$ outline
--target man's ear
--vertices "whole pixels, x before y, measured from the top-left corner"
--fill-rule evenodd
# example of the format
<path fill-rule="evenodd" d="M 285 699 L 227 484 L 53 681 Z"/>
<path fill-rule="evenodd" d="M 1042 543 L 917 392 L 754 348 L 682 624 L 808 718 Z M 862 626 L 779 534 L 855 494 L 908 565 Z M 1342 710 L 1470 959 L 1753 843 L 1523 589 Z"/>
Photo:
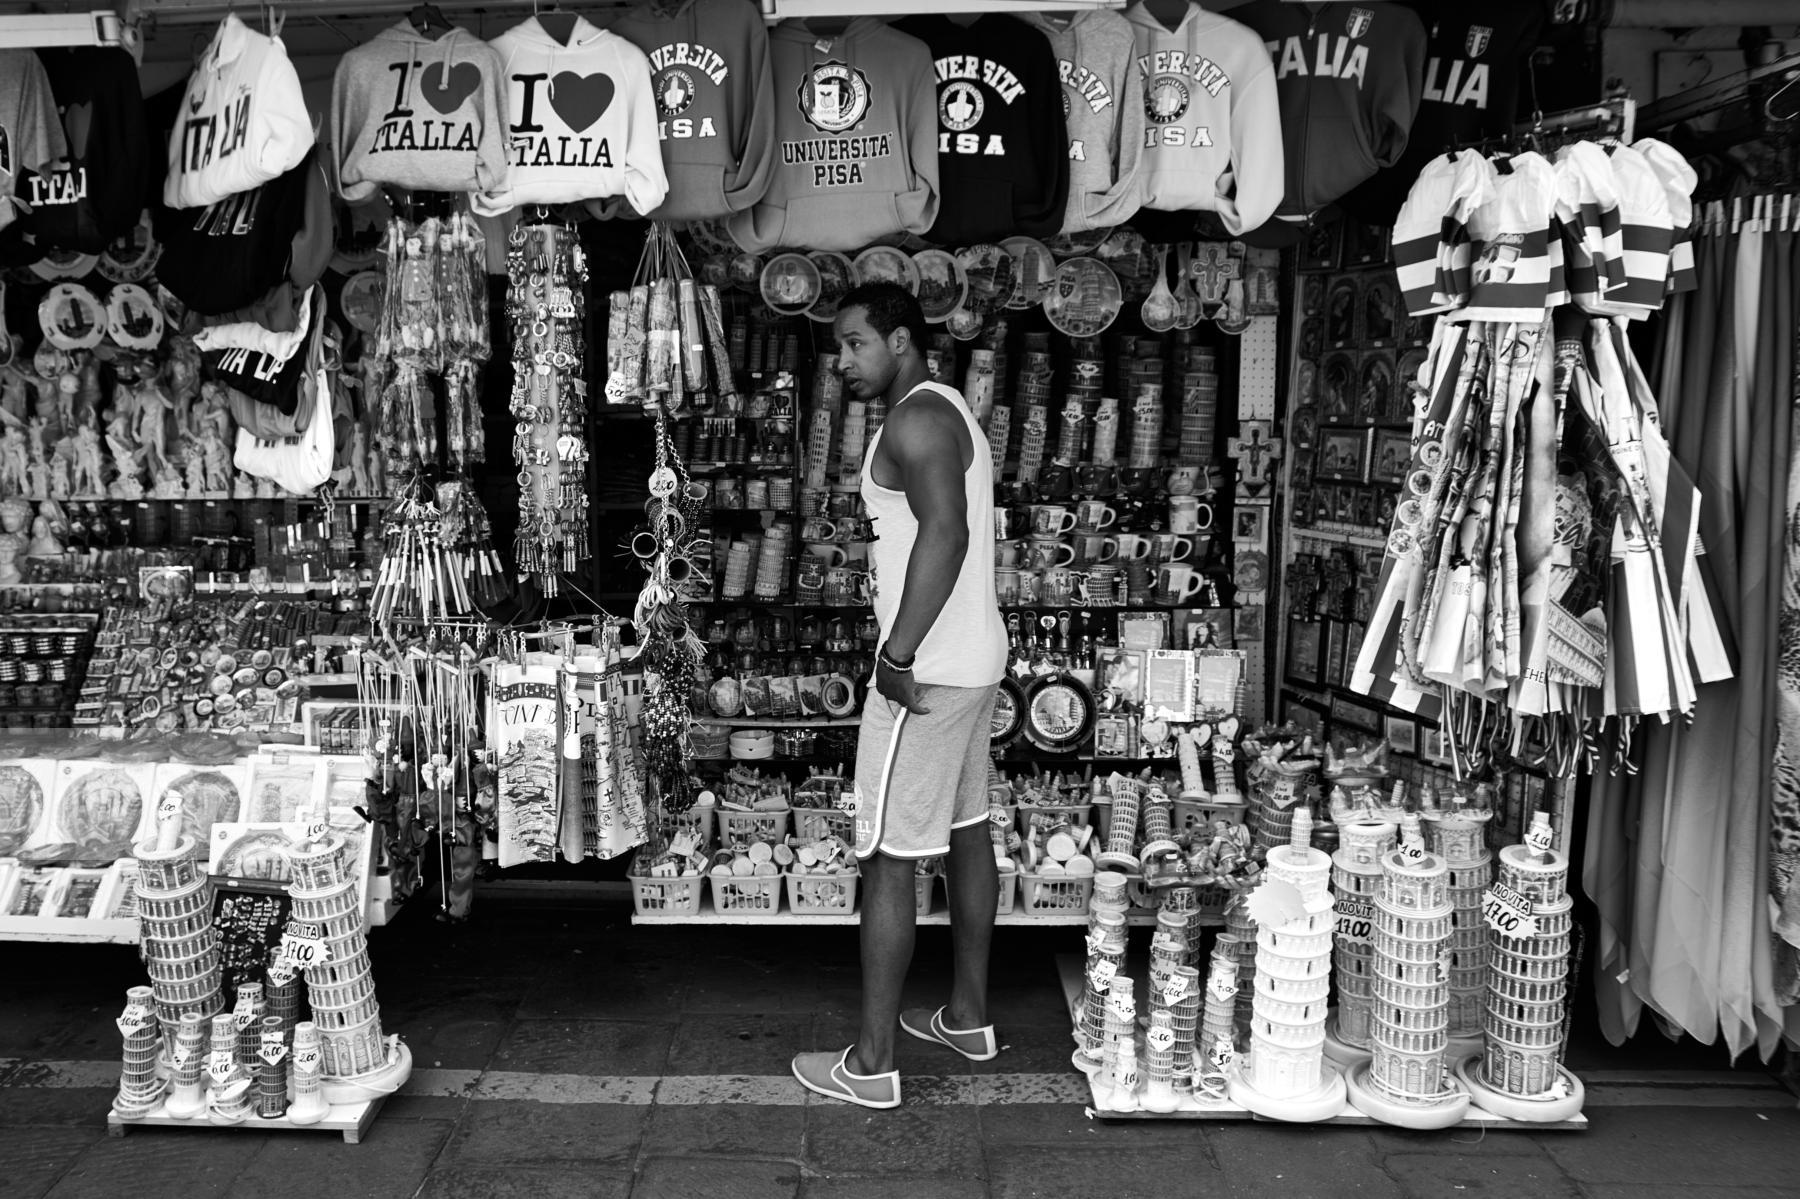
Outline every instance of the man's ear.
<path fill-rule="evenodd" d="M 888 336 L 887 340 L 891 350 L 896 358 L 903 357 L 907 348 L 913 343 L 912 329 L 904 325 L 898 325 Z"/>

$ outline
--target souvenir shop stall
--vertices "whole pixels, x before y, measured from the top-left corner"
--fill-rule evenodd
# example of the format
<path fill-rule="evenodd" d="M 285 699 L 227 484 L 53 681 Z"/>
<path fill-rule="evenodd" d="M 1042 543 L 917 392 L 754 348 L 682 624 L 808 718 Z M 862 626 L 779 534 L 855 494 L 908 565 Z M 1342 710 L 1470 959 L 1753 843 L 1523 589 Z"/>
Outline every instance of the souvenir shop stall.
<path fill-rule="evenodd" d="M 958 389 L 985 431 L 997 486 L 991 560 L 1011 650 L 990 737 L 997 921 L 1086 929 L 1062 961 L 1074 1049 L 1100 1115 L 1580 1129 L 1583 1087 L 1563 1063 L 1576 985 L 1597 967 L 1607 1028 L 1629 1034 L 1643 1012 L 1768 1053 L 1780 1038 L 1791 965 L 1778 744 L 1787 727 L 1764 646 L 1777 630 L 1787 426 L 1761 434 L 1792 382 L 1792 216 L 1772 177 L 1700 176 L 1626 98 L 1543 114 L 1530 56 L 1576 14 L 1515 0 L 1452 16 L 1399 4 L 953 1 L 889 20 L 858 0 L 668 0 L 594 7 L 140 3 L 101 18 L 0 17 L 1 123 L 18 166 L 0 200 L 0 782 L 0 935 L 140 942 L 150 982 L 129 995 L 117 1122 L 362 1129 L 411 1067 L 404 1044 L 381 1028 L 365 931 L 404 903 L 469 919 L 479 878 L 608 879 L 628 886 L 639 936 L 680 937 L 682 924 L 852 924 L 858 919 L 851 768 L 877 640 L 860 472 L 887 408 L 846 388 L 831 324 L 851 286 L 890 280 L 920 299 L 931 378 Z M 1705 789 L 1675 779 L 1729 761 L 1744 774 L 1726 836 L 1760 872 L 1724 866 Z M 947 923 L 938 861 L 917 869 L 918 921 Z M 1754 371 L 1709 374 L 1722 345 Z"/>

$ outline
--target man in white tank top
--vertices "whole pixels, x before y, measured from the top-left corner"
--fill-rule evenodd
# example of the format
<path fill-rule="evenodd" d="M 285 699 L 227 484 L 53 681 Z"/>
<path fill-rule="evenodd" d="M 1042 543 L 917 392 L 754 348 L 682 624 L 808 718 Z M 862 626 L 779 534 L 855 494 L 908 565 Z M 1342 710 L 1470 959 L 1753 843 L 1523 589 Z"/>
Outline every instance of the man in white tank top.
<path fill-rule="evenodd" d="M 799 1054 L 792 1065 L 796 1078 L 817 1093 L 878 1109 L 900 1105 L 900 1080 L 893 1064 L 895 1028 L 978 1061 L 996 1057 L 998 1044 L 987 1014 L 987 974 L 998 882 L 988 820 L 989 741 L 995 692 L 1006 666 L 1007 641 L 995 596 L 988 543 L 993 529 L 991 452 L 983 432 L 956 390 L 930 382 L 924 359 L 925 322 L 916 298 L 896 284 L 861 285 L 844 297 L 835 324 L 844 381 L 858 399 L 885 398 L 889 414 L 866 450 L 861 491 L 872 523 L 871 556 L 873 603 L 883 639 L 860 725 L 855 790 L 855 839 L 861 874 L 862 1019 L 858 1042 L 844 1051 Z M 946 856 L 956 973 L 947 1005 L 899 1012 L 900 995 L 914 947 L 916 869 L 921 859 Z"/>

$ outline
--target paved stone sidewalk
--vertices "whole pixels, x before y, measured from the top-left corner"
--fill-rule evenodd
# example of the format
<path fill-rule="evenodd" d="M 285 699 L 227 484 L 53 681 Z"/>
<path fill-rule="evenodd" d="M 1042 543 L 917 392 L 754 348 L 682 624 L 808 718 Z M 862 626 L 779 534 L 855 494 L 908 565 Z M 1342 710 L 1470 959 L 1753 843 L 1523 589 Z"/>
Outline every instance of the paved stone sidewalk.
<path fill-rule="evenodd" d="M 390 1101 L 361 1146 L 347 1146 L 333 1135 L 140 1129 L 121 1139 L 105 1137 L 104 1116 L 116 1075 L 118 1034 L 112 1023 L 126 987 L 142 978 L 133 950 L 116 947 L 0 946 L 0 1198 L 239 1199 L 387 1197 L 673 1199 L 677 1197 L 915 1199 L 1099 1199 L 1143 1195 L 1548 1197 L 1746 1199 L 1800 1194 L 1800 1111 L 1760 1068 L 1728 1070 L 1722 1056 L 1646 1043 L 1627 1052 L 1580 1046 L 1570 1059 L 1591 1086 L 1587 1133 L 1403 1133 L 1342 1127 L 1296 1128 L 1251 1123 L 1101 1122 L 1086 1117 L 1053 960 L 1076 940 L 1069 930 L 1001 930 L 992 1005 L 1008 1048 L 995 1063 L 972 1065 L 904 1037 L 899 1053 L 908 1088 L 906 1108 L 879 1114 L 806 1096 L 786 1073 L 797 1048 L 842 1048 L 853 1036 L 857 985 L 854 929 L 632 929 L 619 910 L 535 910 L 492 903 L 466 928 L 440 926 L 418 911 L 372 937 L 385 1026 L 413 1046 L 418 1072 L 407 1092 Z M 948 934 L 922 928 L 912 984 L 919 1002 L 941 997 L 948 978 Z"/>

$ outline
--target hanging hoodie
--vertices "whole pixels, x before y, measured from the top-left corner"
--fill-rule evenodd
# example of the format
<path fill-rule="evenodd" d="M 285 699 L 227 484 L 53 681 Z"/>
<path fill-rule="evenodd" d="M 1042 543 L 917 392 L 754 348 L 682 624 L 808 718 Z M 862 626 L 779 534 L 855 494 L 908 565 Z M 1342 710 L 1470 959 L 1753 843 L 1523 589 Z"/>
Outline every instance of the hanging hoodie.
<path fill-rule="evenodd" d="M 1068 135 L 1068 192 L 1061 232 L 1070 234 L 1122 224 L 1135 214 L 1139 205 L 1138 165 L 1142 154 L 1144 111 L 1134 73 L 1134 28 L 1120 13 L 1104 10 L 1086 10 L 1070 14 L 1021 13 L 1021 17 L 1048 37 L 1063 87 L 1062 103 Z"/>
<path fill-rule="evenodd" d="M 442 192 L 494 191 L 504 185 L 508 168 L 509 138 L 503 65 L 498 53 L 484 41 L 456 27 L 435 38 L 421 34 L 404 19 L 343 56 L 334 75 L 330 122 L 340 194 L 353 203 L 367 199 L 382 185 Z"/>
<path fill-rule="evenodd" d="M 924 42 L 932 55 L 937 85 L 938 155 L 940 202 L 937 218 L 926 236 L 939 244 L 960 245 L 999 240 L 1008 236 L 1054 237 L 1061 230 L 1069 182 L 1066 125 L 1056 62 L 1048 39 L 1036 29 L 1004 14 L 984 14 L 965 26 L 941 14 L 907 17 L 893 27 Z"/>
<path fill-rule="evenodd" d="M 723 217 L 750 207 L 765 194 L 775 164 L 775 115 L 768 32 L 758 7 L 748 0 L 665 0 L 635 7 L 610 28 L 639 48 L 649 60 L 662 156 L 670 193 L 649 217 L 663 220 L 693 220 Z"/>
<path fill-rule="evenodd" d="M 329 225 L 329 195 L 316 149 L 294 168 L 266 184 L 200 209 L 178 209 L 159 204 L 153 211 L 154 228 L 164 251 L 157 265 L 157 280 L 192 310 L 203 315 L 230 313 L 256 305 L 267 297 L 271 289 L 289 279 L 290 264 L 295 258 L 296 238 L 317 220 L 316 212 L 309 217 L 309 196 L 325 198 Z M 325 238 L 329 250 L 329 228 Z"/>
<path fill-rule="evenodd" d="M 1142 208 L 1213 211 L 1232 235 L 1261 225 L 1275 209 L 1282 196 L 1283 132 L 1270 58 L 1258 35 L 1243 25 L 1192 4 L 1172 31 L 1139 0 L 1125 14 L 1135 33 L 1136 83 L 1145 118 L 1139 171 Z"/>
<path fill-rule="evenodd" d="M 1393 166 L 1384 168 L 1342 198 L 1341 207 L 1361 221 L 1390 226 L 1411 185 L 1434 154 L 1509 132 L 1517 118 L 1519 84 L 1545 22 L 1546 0 L 1485 0 L 1479 5 L 1444 4 L 1441 0 L 1405 0 L 1406 6 L 1418 14 L 1426 29 L 1426 56 L 1420 105 L 1408 134 L 1406 148 Z"/>
<path fill-rule="evenodd" d="M 1422 97 L 1425 50 L 1425 31 L 1417 15 L 1395 3 L 1292 3 L 1281 0 L 1255 0 L 1232 13 L 1263 37 L 1276 75 L 1287 161 L 1285 195 L 1276 215 L 1290 221 L 1302 221 L 1374 174 L 1380 167 L 1393 165 L 1403 152 Z"/>
<path fill-rule="evenodd" d="M 119 47 L 49 48 L 38 52 L 62 123 L 66 152 L 38 170 L 23 175 L 17 186 L 19 199 L 29 206 L 32 213 L 11 227 L 4 256 L 7 261 L 34 261 L 50 249 L 96 254 L 136 224 L 148 201 L 153 168 L 148 154 L 149 136 L 135 62 Z"/>
<path fill-rule="evenodd" d="M 522 205 L 559 205 L 622 195 L 637 213 L 648 213 L 661 205 L 669 189 L 656 132 L 655 105 L 651 97 L 649 64 L 644 54 L 627 40 L 576 16 L 566 45 L 557 39 L 533 16 L 496 38 L 492 44 L 504 63 L 511 137 L 510 169 L 502 186 L 473 195 L 474 211 L 492 217 Z"/>
<path fill-rule="evenodd" d="M 37 55 L 28 50 L 0 49 L 0 228 L 5 228 L 19 215 L 22 198 L 15 195 L 22 175 L 37 171 L 67 152 L 66 136 L 57 116 L 54 98 L 45 69 Z"/>
<path fill-rule="evenodd" d="M 226 16 L 187 82 L 183 104 L 168 144 L 168 170 L 164 184 L 164 202 L 172 208 L 201 208 L 250 190 L 295 168 L 315 142 L 313 125 L 302 98 L 299 79 L 281 40 L 250 29 L 234 15 Z"/>
<path fill-rule="evenodd" d="M 851 251 L 905 233 L 923 234 L 930 229 L 939 209 L 939 166 L 934 69 L 929 49 L 920 41 L 869 17 L 858 17 L 838 34 L 813 33 L 802 20 L 783 21 L 770 35 L 774 84 L 778 162 L 764 200 L 730 219 L 729 231 L 740 246 L 752 252 L 782 246 Z"/>

